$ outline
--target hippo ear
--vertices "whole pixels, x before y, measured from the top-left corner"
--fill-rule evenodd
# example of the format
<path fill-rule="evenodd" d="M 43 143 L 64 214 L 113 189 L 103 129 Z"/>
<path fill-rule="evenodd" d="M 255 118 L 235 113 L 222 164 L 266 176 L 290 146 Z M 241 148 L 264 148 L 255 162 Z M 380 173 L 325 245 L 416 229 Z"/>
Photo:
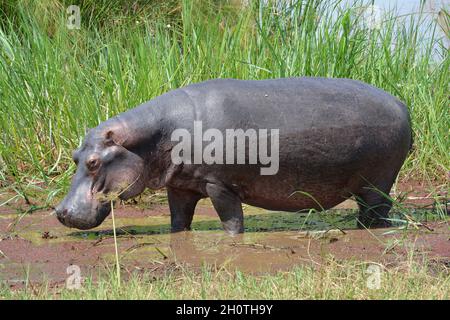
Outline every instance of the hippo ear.
<path fill-rule="evenodd" d="M 108 145 L 114 145 L 112 144 L 123 146 L 126 140 L 126 138 L 121 134 L 116 133 L 114 130 L 107 130 L 105 134 L 105 144 Z"/>

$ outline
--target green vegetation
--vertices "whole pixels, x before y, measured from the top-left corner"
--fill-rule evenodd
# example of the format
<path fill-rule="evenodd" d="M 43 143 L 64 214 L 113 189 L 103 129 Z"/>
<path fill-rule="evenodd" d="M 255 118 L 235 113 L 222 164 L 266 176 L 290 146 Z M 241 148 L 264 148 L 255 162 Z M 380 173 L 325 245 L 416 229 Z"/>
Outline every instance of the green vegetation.
<path fill-rule="evenodd" d="M 330 259 L 324 265 L 312 267 L 298 267 L 288 272 L 279 272 L 273 275 L 251 275 L 236 271 L 229 271 L 223 268 L 217 269 L 205 267 L 195 273 L 179 264 L 162 276 L 145 273 L 134 273 L 119 286 L 117 283 L 115 273 L 111 271 L 105 275 L 99 276 L 97 280 L 85 279 L 81 289 L 75 290 L 42 284 L 26 283 L 21 290 L 11 290 L 6 286 L 0 284 L 0 298 L 9 299 L 167 299 L 329 299 L 450 299 L 450 278 L 447 273 L 432 265 L 426 266 L 414 263 L 406 263 L 395 268 L 387 269 L 381 268 L 380 285 L 376 286 L 375 278 L 371 281 L 368 263 L 344 262 Z"/>
<path fill-rule="evenodd" d="M 363 2 L 357 2 L 352 8 L 342 9 L 338 1 L 305 1 L 290 7 L 278 5 L 265 6 L 255 1 L 250 6 L 238 6 L 236 1 L 136 1 L 132 7 L 116 1 L 69 1 L 81 5 L 81 30 L 71 30 L 66 27 L 68 1 L 3 1 L 0 7 L 0 182 L 29 200 L 39 191 L 51 202 L 65 190 L 75 167 L 71 160 L 71 151 L 78 146 L 87 129 L 110 117 L 171 89 L 195 82 L 218 77 L 253 79 L 299 76 L 347 77 L 361 80 L 385 89 L 403 100 L 410 107 L 415 134 L 415 148 L 402 172 L 402 177 L 442 179 L 449 170 L 449 140 L 448 85 L 450 61 L 446 47 L 434 37 L 438 24 L 414 17 L 398 18 L 392 13 L 386 14 L 380 29 L 365 28 L 360 8 Z M 418 30 L 427 28 L 431 31 L 424 38 Z"/>

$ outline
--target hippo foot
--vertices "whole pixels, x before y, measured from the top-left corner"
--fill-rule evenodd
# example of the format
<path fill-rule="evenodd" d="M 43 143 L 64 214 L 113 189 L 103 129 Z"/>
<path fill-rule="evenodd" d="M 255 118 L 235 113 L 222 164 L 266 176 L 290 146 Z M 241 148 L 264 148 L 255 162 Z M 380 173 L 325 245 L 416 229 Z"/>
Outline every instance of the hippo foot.
<path fill-rule="evenodd" d="M 367 189 L 361 194 L 357 198 L 359 209 L 359 215 L 357 221 L 357 225 L 359 229 L 376 228 L 387 228 L 391 226 L 391 222 L 389 220 L 389 212 L 392 206 L 392 201 L 388 196 L 392 185 L 393 179 L 386 178 L 386 182 L 382 183 L 377 187 L 372 187 Z"/>
<path fill-rule="evenodd" d="M 228 234 L 233 235 L 239 234 L 244 232 L 243 216 L 242 205 L 240 198 L 233 192 L 225 187 L 219 184 L 208 183 L 206 186 L 206 190 L 209 196 L 214 207 L 217 212 L 222 223 L 224 229 Z"/>
<path fill-rule="evenodd" d="M 226 232 L 230 235 L 232 236 L 243 233 L 244 231 L 243 220 L 238 218 L 234 218 L 236 219 L 231 219 L 227 221 L 222 222 L 223 227 Z"/>
<path fill-rule="evenodd" d="M 168 199 L 171 216 L 171 233 L 186 231 L 191 231 L 191 225 L 194 213 L 195 207 L 201 196 L 192 192 L 176 189 L 177 188 L 168 187 L 167 189 Z"/>
<path fill-rule="evenodd" d="M 388 218 L 363 218 L 359 217 L 357 221 L 357 227 L 360 229 L 365 229 L 384 228 L 388 228 L 392 226 L 391 222 L 386 219 Z"/>

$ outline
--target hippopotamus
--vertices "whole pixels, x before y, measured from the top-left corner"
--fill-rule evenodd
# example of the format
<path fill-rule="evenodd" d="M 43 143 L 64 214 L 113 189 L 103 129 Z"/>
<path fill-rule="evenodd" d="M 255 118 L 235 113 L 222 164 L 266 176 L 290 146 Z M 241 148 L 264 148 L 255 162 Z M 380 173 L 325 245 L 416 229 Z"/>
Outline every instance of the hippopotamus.
<path fill-rule="evenodd" d="M 400 100 L 380 89 L 357 80 L 337 78 L 302 77 L 261 80 L 214 79 L 172 90 L 136 107 L 102 122 L 95 128 L 88 131 L 82 144 L 72 155 L 77 168 L 67 197 L 56 207 L 57 217 L 65 226 L 88 230 L 101 224 L 111 211 L 110 194 L 124 201 L 137 196 L 147 188 L 167 190 L 172 232 L 190 230 L 196 204 L 200 199 L 209 197 L 222 223 L 224 230 L 231 234 L 243 233 L 244 229 L 243 203 L 269 210 L 297 212 L 304 210 L 327 210 L 352 197 L 357 200 L 359 207 L 357 224 L 360 228 L 389 227 L 388 213 L 393 205 L 389 193 L 412 144 L 411 124 L 407 107 Z M 173 152 L 180 142 L 173 137 L 176 130 L 182 128 L 188 132 L 194 131 L 200 122 L 203 130 L 212 130 L 216 135 L 232 128 L 244 132 L 270 132 L 271 151 L 277 155 L 277 165 L 264 174 L 260 168 L 268 169 L 266 163 L 247 154 L 235 163 L 219 161 L 192 161 L 192 155 L 184 155 L 174 160 Z M 227 151 L 239 153 L 255 150 L 255 143 L 262 151 L 264 139 L 250 141 L 247 134 L 243 146 L 233 146 Z M 203 148 L 212 135 L 185 143 L 186 147 Z M 210 154 L 218 156 L 227 150 L 222 146 Z"/>

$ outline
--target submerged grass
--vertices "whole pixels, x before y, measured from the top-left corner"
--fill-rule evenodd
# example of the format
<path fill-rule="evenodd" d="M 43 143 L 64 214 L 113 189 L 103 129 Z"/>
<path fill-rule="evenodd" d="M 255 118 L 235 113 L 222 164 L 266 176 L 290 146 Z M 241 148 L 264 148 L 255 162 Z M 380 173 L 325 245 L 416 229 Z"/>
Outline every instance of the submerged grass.
<path fill-rule="evenodd" d="M 360 10 L 368 3 L 357 1 L 350 7 L 344 7 L 340 1 L 300 1 L 287 4 L 253 1 L 247 6 L 237 7 L 230 2 L 188 1 L 155 2 L 151 5 L 144 1 L 136 1 L 136 7 L 124 6 L 115 7 L 106 1 L 99 1 L 96 7 L 80 0 L 82 15 L 81 30 L 71 30 L 66 27 L 66 2 L 60 1 L 37 2 L 25 0 L 14 2 L 14 6 L 3 5 L 0 18 L 0 183 L 28 200 L 36 193 L 44 193 L 49 202 L 64 191 L 75 168 L 71 158 L 71 151 L 78 146 L 87 129 L 116 114 L 131 108 L 164 92 L 190 83 L 218 77 L 253 79 L 302 76 L 344 77 L 362 80 L 391 92 L 407 104 L 411 112 L 415 136 L 415 147 L 402 171 L 402 177 L 443 179 L 449 170 L 449 140 L 448 85 L 450 62 L 445 44 L 435 36 L 438 24 L 416 16 L 396 17 L 394 13 L 386 13 L 380 28 L 368 29 Z"/>

